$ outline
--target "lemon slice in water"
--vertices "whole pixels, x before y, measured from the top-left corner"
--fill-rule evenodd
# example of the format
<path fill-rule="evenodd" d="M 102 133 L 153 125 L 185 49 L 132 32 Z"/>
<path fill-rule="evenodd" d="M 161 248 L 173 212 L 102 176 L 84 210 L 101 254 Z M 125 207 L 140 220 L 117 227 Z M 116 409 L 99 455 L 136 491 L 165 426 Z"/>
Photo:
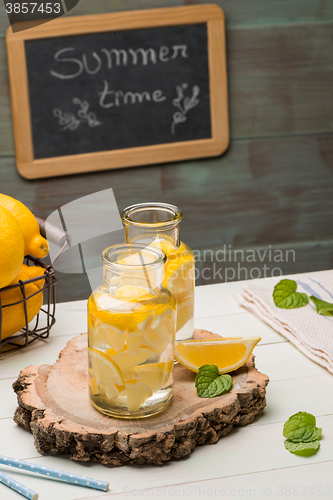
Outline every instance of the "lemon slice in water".
<path fill-rule="evenodd" d="M 92 374 L 94 382 L 91 386 L 93 392 L 99 389 L 101 393 L 105 394 L 108 398 L 112 399 L 119 396 L 125 389 L 124 381 L 120 370 L 116 363 L 112 360 L 108 354 L 93 348 L 88 348 L 89 357 L 91 362 Z"/>
<path fill-rule="evenodd" d="M 153 395 L 153 391 L 150 385 L 146 382 L 142 380 L 130 380 L 125 383 L 126 388 L 127 402 L 127 406 L 129 411 L 134 411 L 138 410 L 141 406 L 147 399 Z"/>

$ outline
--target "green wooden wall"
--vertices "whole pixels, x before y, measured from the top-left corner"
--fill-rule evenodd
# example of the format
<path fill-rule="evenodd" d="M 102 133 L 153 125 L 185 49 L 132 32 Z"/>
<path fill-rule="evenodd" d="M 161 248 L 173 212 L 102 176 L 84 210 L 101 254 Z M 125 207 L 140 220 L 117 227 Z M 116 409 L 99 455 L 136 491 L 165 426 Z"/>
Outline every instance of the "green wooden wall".
<path fill-rule="evenodd" d="M 278 267 L 284 274 L 333 268 L 333 240 L 332 229 L 333 201 L 333 0 L 218 0 L 226 15 L 231 144 L 226 154 L 217 158 L 33 181 L 28 181 L 20 177 L 16 170 L 15 163 L 5 45 L 5 34 L 9 23 L 3 7 L 0 14 L 0 191 L 20 199 L 37 215 L 45 218 L 57 208 L 74 199 L 109 187 L 113 187 L 120 211 L 130 203 L 150 200 L 171 202 L 180 206 L 184 214 L 181 230 L 182 237 L 192 248 L 201 252 L 198 264 L 199 284 L 225 280 L 225 267 L 236 270 L 239 263 L 243 270 L 239 276 L 229 271 L 228 279 L 251 277 L 251 268 Z M 204 3 L 194 0 L 81 0 L 69 15 L 76 15 Z M 58 301 L 88 298 L 89 287 L 85 276 L 59 275 Z M 232 262 L 202 261 L 204 250 L 222 250 L 225 244 L 228 249 L 257 250 L 256 263 L 243 261 L 242 254 L 232 255 Z M 284 260 L 273 264 L 266 249 L 281 250 Z M 285 251 L 294 249 L 295 259 L 285 260 Z"/>

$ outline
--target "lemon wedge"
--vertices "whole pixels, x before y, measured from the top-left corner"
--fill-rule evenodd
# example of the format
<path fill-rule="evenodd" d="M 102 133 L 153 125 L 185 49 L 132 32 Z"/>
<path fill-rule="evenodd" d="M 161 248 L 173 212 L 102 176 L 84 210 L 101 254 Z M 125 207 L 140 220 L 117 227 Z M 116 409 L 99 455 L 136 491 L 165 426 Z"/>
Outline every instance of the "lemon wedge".
<path fill-rule="evenodd" d="M 124 374 L 124 378 L 125 384 L 131 380 L 142 380 L 150 386 L 154 392 L 159 390 L 163 388 L 168 380 L 169 379 L 173 364 L 173 359 L 167 362 L 149 363 L 137 366 L 128 372 Z"/>
<path fill-rule="evenodd" d="M 193 287 L 193 277 L 189 271 L 193 268 L 194 270 L 194 256 L 188 247 L 182 242 L 181 242 L 179 247 L 175 247 L 173 242 L 166 239 L 164 240 L 157 240 L 151 243 L 152 245 L 157 247 L 164 251 L 167 256 L 167 261 L 165 267 L 165 274 L 163 284 L 166 288 L 170 289 L 174 295 L 178 295 L 187 291 Z"/>
<path fill-rule="evenodd" d="M 192 274 L 194 267 L 194 261 L 191 255 L 180 255 L 179 258 L 170 261 L 167 265 L 165 271 L 164 282 L 164 286 L 168 289 L 177 297 L 193 289 L 193 283 L 194 283 Z"/>
<path fill-rule="evenodd" d="M 151 317 L 149 321 L 141 331 L 144 342 L 148 346 L 153 349 L 162 352 L 170 342 L 172 342 L 175 331 L 175 327 L 176 315 L 175 310 L 170 307 L 166 308 L 168 309 L 164 309 L 164 314 L 155 315 Z"/>
<path fill-rule="evenodd" d="M 122 373 L 126 373 L 138 365 L 145 362 L 148 359 L 160 353 L 159 352 L 145 345 L 140 345 L 138 351 L 132 351 L 126 347 L 121 351 L 117 353 L 113 349 L 109 349 L 106 353 L 110 359 L 112 358 L 114 362 L 119 368 Z"/>
<path fill-rule="evenodd" d="M 101 392 L 101 391 L 98 385 L 93 377 L 92 377 L 90 381 L 90 386 L 93 394 L 95 395 Z"/>
<path fill-rule="evenodd" d="M 124 381 L 120 370 L 116 363 L 112 360 L 108 354 L 93 348 L 88 348 L 88 350 L 91 366 L 93 384 L 91 381 L 91 388 L 93 393 L 100 392 L 104 394 L 111 399 L 118 397 L 125 389 Z"/>
<path fill-rule="evenodd" d="M 97 323 L 94 329 L 91 329 L 91 343 L 96 347 L 105 345 L 111 347 L 117 351 L 121 351 L 124 347 L 126 342 L 127 330 L 123 331 L 116 327 L 105 323 L 97 322 Z"/>
<path fill-rule="evenodd" d="M 193 340 L 178 342 L 175 347 L 175 357 L 177 361 L 192 371 L 197 372 L 201 366 L 206 364 L 210 365 L 213 364 L 217 366 L 220 374 L 227 373 L 237 369 L 243 365 L 249 358 L 255 346 L 262 339 L 259 337 L 253 337 L 251 338 L 227 338 L 204 340 Z"/>
<path fill-rule="evenodd" d="M 194 310 L 194 296 L 192 293 L 191 296 L 182 300 L 178 300 L 177 305 L 177 331 L 178 331 L 184 326 L 185 326 L 188 321 L 193 318 Z"/>
<path fill-rule="evenodd" d="M 142 380 L 130 380 L 125 383 L 126 388 L 127 402 L 127 406 L 129 411 L 134 411 L 138 410 L 141 406 L 147 399 L 153 395 L 153 391 L 150 385 L 146 382 Z"/>

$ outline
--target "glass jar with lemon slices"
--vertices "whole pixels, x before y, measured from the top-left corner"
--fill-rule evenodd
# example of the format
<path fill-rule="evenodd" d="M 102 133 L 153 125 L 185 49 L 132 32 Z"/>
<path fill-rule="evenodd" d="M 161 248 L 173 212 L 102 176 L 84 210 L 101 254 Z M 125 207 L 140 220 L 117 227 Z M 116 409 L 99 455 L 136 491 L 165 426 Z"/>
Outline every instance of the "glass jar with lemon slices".
<path fill-rule="evenodd" d="M 122 216 L 127 242 L 132 243 L 138 242 L 162 249 L 167 257 L 163 286 L 172 292 L 176 300 L 177 308 L 176 341 L 193 338 L 194 328 L 194 293 L 195 271 L 195 258 L 193 253 L 187 245 L 179 240 L 179 225 L 182 219 L 182 214 L 176 206 L 163 203 L 153 202 L 155 203 L 143 203 L 130 206 L 123 211 Z"/>
<path fill-rule="evenodd" d="M 88 302 L 88 327 L 89 381 L 90 400 L 95 408 L 106 415 L 117 417 L 130 418 L 146 417 L 163 411 L 171 401 L 173 389 L 173 368 L 176 319 L 176 305 L 174 296 L 162 286 L 164 266 L 166 257 L 162 250 L 138 244 L 123 244 L 110 247 L 103 251 L 101 258 L 103 264 L 104 284 L 96 289 L 91 295 Z"/>

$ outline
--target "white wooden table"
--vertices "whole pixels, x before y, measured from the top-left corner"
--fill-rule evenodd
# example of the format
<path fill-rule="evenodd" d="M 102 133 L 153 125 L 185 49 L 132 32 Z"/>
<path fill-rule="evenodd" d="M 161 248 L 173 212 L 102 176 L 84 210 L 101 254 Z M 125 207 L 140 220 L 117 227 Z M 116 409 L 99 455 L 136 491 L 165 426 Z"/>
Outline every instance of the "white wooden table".
<path fill-rule="evenodd" d="M 261 336 L 262 340 L 255 350 L 257 369 L 269 375 L 270 382 L 267 388 L 267 408 L 251 425 L 238 428 L 215 444 L 198 447 L 189 458 L 181 461 L 172 461 L 161 467 L 153 466 L 129 466 L 110 468 L 95 463 L 79 464 L 71 461 L 66 457 L 41 456 L 34 447 L 32 435 L 14 423 L 12 419 L 16 406 L 16 397 L 11 387 L 21 369 L 31 364 L 53 364 L 60 351 L 72 337 L 86 330 L 86 301 L 59 304 L 56 311 L 57 321 L 48 340 L 44 342 L 40 341 L 23 350 L 7 355 L 0 360 L 0 454 L 14 457 L 104 480 L 110 482 L 110 490 L 106 493 L 37 477 L 0 466 L 2 470 L 40 494 L 40 500 L 87 500 L 100 497 L 115 500 L 129 498 L 184 498 L 263 499 L 300 498 L 304 499 L 333 498 L 333 376 L 323 368 L 307 358 L 283 337 L 253 315 L 238 305 L 232 295 L 242 289 L 242 282 L 202 286 L 196 289 L 195 326 L 227 336 Z M 299 411 L 307 411 L 317 416 L 317 425 L 323 428 L 323 437 L 320 451 L 311 457 L 298 457 L 285 450 L 282 432 L 283 424 L 288 417 Z M 0 500 L 18 500 L 23 497 L 0 484 Z M 250 282 L 262 286 L 273 286 L 281 278 L 269 278 Z"/>

